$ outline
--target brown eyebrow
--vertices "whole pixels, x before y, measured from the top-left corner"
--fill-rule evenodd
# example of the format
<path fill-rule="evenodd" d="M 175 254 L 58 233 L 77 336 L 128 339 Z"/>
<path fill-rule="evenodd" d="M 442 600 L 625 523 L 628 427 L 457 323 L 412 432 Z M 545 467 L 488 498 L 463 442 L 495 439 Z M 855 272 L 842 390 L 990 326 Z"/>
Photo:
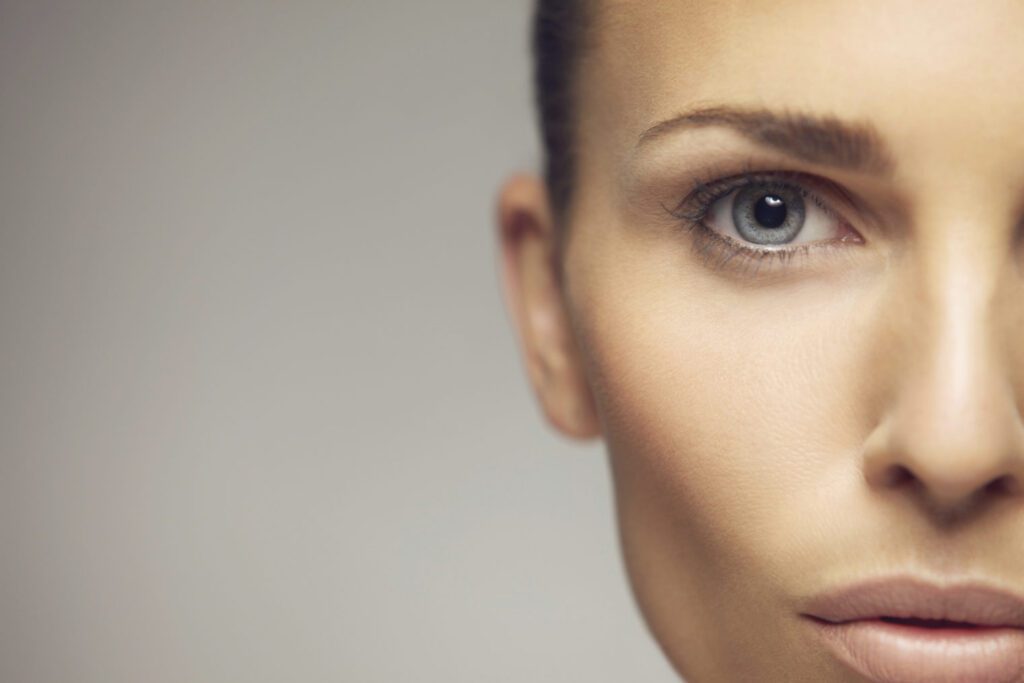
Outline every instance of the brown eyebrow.
<path fill-rule="evenodd" d="M 695 109 L 658 123 L 645 131 L 640 137 L 639 147 L 667 134 L 686 129 L 719 126 L 730 128 L 755 142 L 775 149 L 787 155 L 811 163 L 827 165 L 847 170 L 888 175 L 893 169 L 892 158 L 881 137 L 873 127 L 865 123 L 843 121 L 833 116 L 815 116 L 807 114 L 785 112 L 779 113 L 763 109 L 745 109 L 716 106 Z"/>

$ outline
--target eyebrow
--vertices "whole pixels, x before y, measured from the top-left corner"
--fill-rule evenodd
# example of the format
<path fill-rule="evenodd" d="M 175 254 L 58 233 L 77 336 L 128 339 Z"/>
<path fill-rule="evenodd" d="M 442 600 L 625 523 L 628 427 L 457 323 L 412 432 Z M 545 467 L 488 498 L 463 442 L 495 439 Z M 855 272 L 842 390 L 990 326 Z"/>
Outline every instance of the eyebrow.
<path fill-rule="evenodd" d="M 638 148 L 674 132 L 693 128 L 721 127 L 730 128 L 756 143 L 772 148 L 786 155 L 811 163 L 831 166 L 846 170 L 879 174 L 890 174 L 894 165 L 889 150 L 875 128 L 868 124 L 859 122 L 845 122 L 833 116 L 817 116 L 803 113 L 775 112 L 765 109 L 747 109 L 719 106 L 694 109 L 656 124 L 640 135 Z"/>

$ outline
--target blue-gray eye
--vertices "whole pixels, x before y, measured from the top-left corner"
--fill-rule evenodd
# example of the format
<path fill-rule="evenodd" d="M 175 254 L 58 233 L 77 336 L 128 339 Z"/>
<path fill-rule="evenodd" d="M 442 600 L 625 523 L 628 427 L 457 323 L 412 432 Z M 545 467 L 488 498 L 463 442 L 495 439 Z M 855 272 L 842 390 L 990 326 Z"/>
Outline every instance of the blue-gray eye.
<path fill-rule="evenodd" d="M 757 245 L 768 246 L 782 245 L 792 242 L 800 233 L 804 226 L 806 218 L 806 206 L 802 194 L 798 189 L 783 185 L 755 183 L 739 189 L 735 194 L 732 204 L 732 221 L 737 234 L 745 240 Z"/>
<path fill-rule="evenodd" d="M 751 179 L 706 203 L 701 226 L 741 245 L 760 251 L 787 251 L 803 245 L 836 241 L 861 242 L 860 236 L 837 215 L 800 184 L 779 179 Z"/>

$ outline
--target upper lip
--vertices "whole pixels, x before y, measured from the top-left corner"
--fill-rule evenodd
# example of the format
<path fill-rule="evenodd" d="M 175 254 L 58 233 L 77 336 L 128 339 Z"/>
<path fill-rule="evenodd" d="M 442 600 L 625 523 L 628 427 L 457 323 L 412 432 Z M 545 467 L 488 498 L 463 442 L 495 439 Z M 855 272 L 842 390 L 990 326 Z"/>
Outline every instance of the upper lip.
<path fill-rule="evenodd" d="M 866 581 L 817 595 L 810 600 L 805 614 L 827 622 L 839 623 L 888 617 L 906 619 L 938 620 L 983 626 L 1024 628 L 1024 599 L 1014 593 L 977 582 L 959 583 L 940 585 L 922 579 L 910 577 L 899 577 Z"/>

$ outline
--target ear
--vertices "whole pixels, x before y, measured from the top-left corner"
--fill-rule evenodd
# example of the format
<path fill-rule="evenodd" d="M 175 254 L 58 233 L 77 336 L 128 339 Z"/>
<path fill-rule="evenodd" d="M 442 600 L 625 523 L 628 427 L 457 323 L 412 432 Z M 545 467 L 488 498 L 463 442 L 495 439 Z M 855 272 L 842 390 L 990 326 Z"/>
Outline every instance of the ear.
<path fill-rule="evenodd" d="M 546 188 L 540 179 L 526 175 L 513 177 L 501 189 L 498 204 L 498 222 L 504 289 L 507 305 L 518 333 L 528 375 L 549 422 L 565 435 L 581 439 L 595 438 L 601 434 L 601 428 L 568 312 L 559 274 L 556 228 Z"/>

